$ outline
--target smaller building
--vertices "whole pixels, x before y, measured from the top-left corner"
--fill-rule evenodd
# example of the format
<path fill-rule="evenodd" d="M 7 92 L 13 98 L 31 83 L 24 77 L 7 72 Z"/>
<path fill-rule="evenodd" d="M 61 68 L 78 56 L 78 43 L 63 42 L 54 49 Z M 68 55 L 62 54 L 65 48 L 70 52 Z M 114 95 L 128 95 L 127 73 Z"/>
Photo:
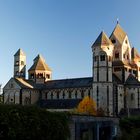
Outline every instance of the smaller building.
<path fill-rule="evenodd" d="M 96 117 L 90 116 L 72 115 L 70 123 L 70 129 L 71 135 L 70 140 L 112 140 L 118 137 L 120 132 L 119 127 L 119 122 L 118 118 L 104 117 Z"/>

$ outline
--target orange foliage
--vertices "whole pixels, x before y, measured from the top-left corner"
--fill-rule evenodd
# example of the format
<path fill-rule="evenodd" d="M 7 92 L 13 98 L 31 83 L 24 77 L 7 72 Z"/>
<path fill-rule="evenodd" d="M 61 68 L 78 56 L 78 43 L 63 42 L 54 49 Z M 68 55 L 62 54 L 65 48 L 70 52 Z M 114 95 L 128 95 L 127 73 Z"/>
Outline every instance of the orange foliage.
<path fill-rule="evenodd" d="M 96 103 L 93 99 L 88 96 L 84 97 L 83 99 L 79 104 L 77 108 L 77 112 L 79 113 L 91 115 L 96 115 Z"/>

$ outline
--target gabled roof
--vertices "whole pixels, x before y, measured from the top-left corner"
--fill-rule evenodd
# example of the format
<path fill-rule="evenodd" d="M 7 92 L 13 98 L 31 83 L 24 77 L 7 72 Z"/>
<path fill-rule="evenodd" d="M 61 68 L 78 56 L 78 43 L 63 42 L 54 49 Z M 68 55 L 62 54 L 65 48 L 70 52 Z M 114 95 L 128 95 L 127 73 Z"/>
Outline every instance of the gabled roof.
<path fill-rule="evenodd" d="M 15 54 L 14 56 L 18 56 L 21 55 L 25 56 L 25 53 L 21 50 L 23 49 L 18 49 L 18 50 Z"/>
<path fill-rule="evenodd" d="M 45 62 L 44 58 L 40 55 L 39 55 L 34 59 L 34 63 L 28 71 L 37 70 L 50 71 L 52 70 L 49 68 L 49 67 Z"/>
<path fill-rule="evenodd" d="M 34 88 L 33 84 L 30 83 L 29 80 L 27 80 L 20 78 L 14 78 L 14 79 L 21 88 Z"/>
<path fill-rule="evenodd" d="M 122 44 L 127 34 L 126 34 L 120 25 L 120 24 L 117 23 L 117 24 L 112 33 L 110 37 L 110 38 L 114 37 L 118 40 L 120 44 Z"/>
<path fill-rule="evenodd" d="M 140 87 L 140 82 L 131 74 L 130 74 L 127 79 L 125 83 L 125 84 L 130 85 L 139 85 Z"/>
<path fill-rule="evenodd" d="M 112 45 L 112 43 L 105 33 L 105 32 L 102 31 L 99 36 L 98 36 L 96 40 L 93 44 L 92 47 L 96 46 L 107 45 Z"/>

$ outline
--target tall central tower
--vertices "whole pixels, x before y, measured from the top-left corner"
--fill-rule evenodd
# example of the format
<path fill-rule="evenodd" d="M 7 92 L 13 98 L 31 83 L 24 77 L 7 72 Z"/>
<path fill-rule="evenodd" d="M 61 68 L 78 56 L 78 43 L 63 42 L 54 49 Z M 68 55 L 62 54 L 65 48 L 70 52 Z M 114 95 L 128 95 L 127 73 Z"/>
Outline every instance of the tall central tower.
<path fill-rule="evenodd" d="M 112 59 L 113 49 L 114 47 L 112 43 L 104 32 L 101 32 L 100 34 L 92 46 L 93 58 L 93 98 L 95 99 L 97 104 L 97 108 L 101 108 L 105 111 L 107 115 L 113 115 L 113 107 L 112 109 L 113 103 L 113 97 L 112 92 L 113 94 L 112 74 Z"/>
<path fill-rule="evenodd" d="M 26 56 L 24 52 L 20 49 L 15 53 L 14 58 L 14 77 L 23 78 L 25 79 L 26 77 Z"/>

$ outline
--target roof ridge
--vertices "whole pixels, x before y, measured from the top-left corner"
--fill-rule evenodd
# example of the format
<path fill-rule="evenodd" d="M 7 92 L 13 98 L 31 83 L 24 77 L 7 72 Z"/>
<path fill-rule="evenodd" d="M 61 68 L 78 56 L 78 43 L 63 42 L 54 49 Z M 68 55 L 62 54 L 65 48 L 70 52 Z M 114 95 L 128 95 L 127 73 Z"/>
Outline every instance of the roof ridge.
<path fill-rule="evenodd" d="M 101 32 L 93 44 L 92 47 L 95 46 L 97 46 L 100 45 L 98 46 L 103 45 L 112 45 L 112 43 L 104 31 L 101 31 Z"/>

